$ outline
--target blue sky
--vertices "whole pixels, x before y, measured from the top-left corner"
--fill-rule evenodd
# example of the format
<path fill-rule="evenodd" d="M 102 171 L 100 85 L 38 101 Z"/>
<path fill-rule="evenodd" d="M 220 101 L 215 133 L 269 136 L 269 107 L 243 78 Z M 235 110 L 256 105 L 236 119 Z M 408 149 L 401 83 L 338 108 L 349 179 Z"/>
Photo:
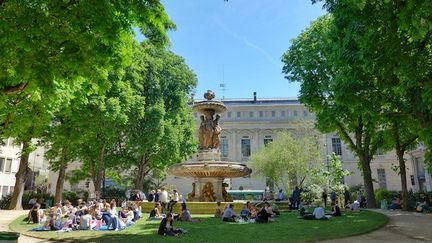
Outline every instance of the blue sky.
<path fill-rule="evenodd" d="M 177 30 L 169 33 L 172 51 L 185 58 L 186 62 L 198 77 L 198 85 L 196 90 L 197 98 L 202 98 L 202 94 L 208 89 L 215 91 L 217 98 L 222 98 L 223 93 L 219 85 L 224 80 L 227 88 L 224 94 L 225 98 L 251 98 L 253 91 L 257 92 L 258 98 L 283 97 L 297 97 L 299 89 L 298 83 L 289 83 L 283 76 L 280 58 L 290 45 L 290 40 L 294 38 L 314 20 L 325 13 L 320 4 L 312 5 L 310 0 L 231 0 L 227 2 L 223 0 L 162 0 L 167 13 L 177 26 Z"/>

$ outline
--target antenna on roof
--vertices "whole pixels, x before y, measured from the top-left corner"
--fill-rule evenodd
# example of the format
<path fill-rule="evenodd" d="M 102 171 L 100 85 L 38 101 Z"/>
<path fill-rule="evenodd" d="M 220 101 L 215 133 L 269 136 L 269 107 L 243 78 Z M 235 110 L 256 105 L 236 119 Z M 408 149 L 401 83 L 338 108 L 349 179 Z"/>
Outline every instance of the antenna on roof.
<path fill-rule="evenodd" d="M 227 88 L 224 78 L 224 64 L 222 67 L 222 81 L 219 85 L 220 89 L 221 87 L 222 95 L 222 100 L 225 99 L 225 92 L 227 89 Z"/>

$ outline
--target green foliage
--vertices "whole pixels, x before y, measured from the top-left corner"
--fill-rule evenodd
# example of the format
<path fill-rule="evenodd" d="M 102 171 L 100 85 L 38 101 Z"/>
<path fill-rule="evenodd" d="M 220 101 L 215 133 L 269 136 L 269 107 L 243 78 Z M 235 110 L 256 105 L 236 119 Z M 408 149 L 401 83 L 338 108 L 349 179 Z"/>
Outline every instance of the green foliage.
<path fill-rule="evenodd" d="M 383 200 L 385 200 L 390 203 L 393 198 L 393 196 L 391 192 L 385 189 L 381 188 L 375 191 L 375 196 L 377 201 L 379 202 Z"/>
<path fill-rule="evenodd" d="M 9 209 L 10 204 L 12 199 L 12 195 L 10 194 L 6 195 L 3 195 L 1 199 L 0 200 L 0 209 Z"/>
<path fill-rule="evenodd" d="M 22 205 L 23 209 L 30 209 L 31 207 L 32 206 L 27 203 L 31 200 L 30 199 L 34 198 L 38 200 L 41 199 L 45 202 L 48 201 L 54 202 L 53 201 L 53 196 L 49 193 L 41 193 L 29 192 L 25 192 L 27 193 L 23 193 L 22 200 Z"/>
<path fill-rule="evenodd" d="M 78 199 L 82 199 L 87 202 L 89 195 L 88 191 L 80 190 L 82 191 L 64 191 L 62 194 L 63 201 L 67 200 L 73 203 L 71 204 L 76 206 L 77 204 Z"/>
<path fill-rule="evenodd" d="M 354 0 L 346 1 L 339 1 L 327 0 L 325 5 L 335 20 L 332 28 L 333 36 L 336 36 L 333 43 L 335 49 L 347 55 L 340 55 L 339 62 L 351 62 L 351 57 L 355 57 L 361 63 L 355 68 L 361 73 L 373 76 L 374 84 L 381 89 L 382 97 L 388 99 L 388 103 L 383 105 L 383 115 L 392 114 L 393 118 L 408 117 L 410 129 L 419 135 L 421 141 L 426 144 L 428 151 L 432 144 L 432 85 L 431 64 L 432 52 L 432 2 L 411 0 L 405 1 L 364 1 L 364 6 L 358 8 Z M 426 152 L 427 164 L 432 172 L 431 153 Z"/>
<path fill-rule="evenodd" d="M 328 164 L 327 171 L 324 171 L 324 175 L 328 180 L 330 188 L 330 190 L 337 192 L 340 196 L 345 191 L 345 187 L 346 187 L 342 182 L 342 181 L 344 177 L 352 175 L 352 172 L 351 172 L 347 170 L 343 169 L 343 163 L 340 158 L 341 157 L 337 156 L 334 152 L 329 157 L 330 160 Z"/>
<path fill-rule="evenodd" d="M 112 187 L 105 187 L 102 191 L 102 198 L 107 199 L 107 201 L 114 199 L 118 202 L 119 202 L 126 199 L 126 189 L 124 188 L 114 187 L 110 186 Z"/>
<path fill-rule="evenodd" d="M 362 173 L 367 194 L 368 206 L 374 207 L 375 203 L 373 191 L 372 175 L 370 165 L 372 159 L 378 148 L 386 145 L 384 132 L 381 128 L 381 93 L 374 83 L 376 79 L 373 74 L 360 71 L 362 61 L 358 56 L 353 54 L 359 47 L 355 45 L 348 45 L 343 50 L 334 43 L 340 39 L 334 32 L 335 19 L 332 15 L 327 14 L 312 22 L 310 27 L 293 40 L 290 48 L 282 57 L 284 64 L 283 71 L 288 80 L 301 83 L 299 100 L 306 105 L 316 116 L 316 125 L 320 131 L 325 133 L 337 131 L 342 140 L 348 144 L 348 148 L 355 154 L 359 161 L 359 167 Z"/>
<path fill-rule="evenodd" d="M 293 186 L 300 184 L 315 184 L 315 180 L 320 180 L 321 179 L 316 177 L 317 173 L 312 173 L 312 170 L 320 169 L 321 163 L 320 152 L 314 139 L 307 137 L 295 139 L 290 132 L 281 132 L 276 135 L 274 141 L 252 155 L 251 161 L 252 161 L 251 167 L 256 175 L 264 176 L 272 180 L 280 187 L 286 191 Z M 297 180 L 294 185 L 290 185 L 293 180 Z"/>

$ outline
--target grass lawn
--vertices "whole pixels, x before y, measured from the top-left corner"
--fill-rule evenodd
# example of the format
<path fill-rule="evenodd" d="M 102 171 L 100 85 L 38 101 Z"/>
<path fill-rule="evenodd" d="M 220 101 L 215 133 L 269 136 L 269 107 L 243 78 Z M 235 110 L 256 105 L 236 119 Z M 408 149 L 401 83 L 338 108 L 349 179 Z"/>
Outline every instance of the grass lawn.
<path fill-rule="evenodd" d="M 37 226 L 22 221 L 25 216 L 21 216 L 10 224 L 10 229 L 31 236 L 55 240 L 63 240 L 77 242 L 164 242 L 258 242 L 300 242 L 339 238 L 368 232 L 378 228 L 386 224 L 389 219 L 384 215 L 370 211 L 363 211 L 358 213 L 344 213 L 342 217 L 334 217 L 326 221 L 296 219 L 298 213 L 282 213 L 274 222 L 267 224 L 245 224 L 227 223 L 208 215 L 198 215 L 194 218 L 202 218 L 203 222 L 192 223 L 180 222 L 175 222 L 175 227 L 180 227 L 186 229 L 189 233 L 176 237 L 164 237 L 157 235 L 157 230 L 159 225 L 159 221 L 147 221 L 143 219 L 139 220 L 135 225 L 127 229 L 115 232 L 111 231 L 75 231 L 67 233 L 43 232 L 32 232 L 28 230 Z M 149 215 L 142 215 L 145 217 Z"/>

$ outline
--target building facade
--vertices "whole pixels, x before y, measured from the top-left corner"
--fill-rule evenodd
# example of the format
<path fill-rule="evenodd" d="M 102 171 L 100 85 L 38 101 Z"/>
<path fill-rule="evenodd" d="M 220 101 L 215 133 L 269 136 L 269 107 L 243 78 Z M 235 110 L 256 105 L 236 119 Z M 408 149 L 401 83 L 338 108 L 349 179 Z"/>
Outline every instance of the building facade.
<path fill-rule="evenodd" d="M 222 160 L 240 162 L 249 166 L 251 155 L 273 140 L 276 133 L 286 130 L 301 133 L 304 128 L 314 128 L 315 116 L 307 110 L 305 106 L 296 99 L 255 99 L 230 99 L 222 100 L 228 110 L 221 115 L 220 124 L 222 128 L 220 148 Z M 344 169 L 351 171 L 352 175 L 344 178 L 344 183 L 350 186 L 363 184 L 363 179 L 357 164 L 357 159 L 336 133 L 316 135 L 317 143 L 320 144 L 322 159 L 325 164 L 328 155 L 335 153 L 341 157 Z M 395 170 L 398 161 L 394 151 L 383 153 L 379 150 L 371 164 L 372 174 L 375 189 L 382 188 L 390 190 L 401 190 L 400 177 Z M 408 188 L 414 191 L 424 189 L 431 190 L 431 177 L 426 172 L 423 160 L 424 151 L 417 151 L 406 155 Z M 253 174 L 246 178 L 233 178 L 229 180 L 230 188 L 234 190 L 242 189 L 264 189 L 273 186 L 272 182 Z M 192 178 L 180 178 L 168 176 L 165 182 L 171 187 L 176 188 L 184 195 L 191 191 Z M 199 114 L 195 113 L 197 127 L 200 123 Z"/>
<path fill-rule="evenodd" d="M 4 196 L 12 193 L 14 189 L 16 179 L 14 175 L 18 172 L 20 157 L 22 146 L 14 144 L 14 138 L 8 138 L 3 141 L 3 145 L 0 148 L 0 195 Z M 25 186 L 25 190 L 35 190 L 35 177 L 42 176 L 48 178 L 49 171 L 48 168 L 48 162 L 44 158 L 44 151 L 45 151 L 43 147 L 37 147 L 29 156 L 29 165 L 30 173 L 27 178 Z"/>

